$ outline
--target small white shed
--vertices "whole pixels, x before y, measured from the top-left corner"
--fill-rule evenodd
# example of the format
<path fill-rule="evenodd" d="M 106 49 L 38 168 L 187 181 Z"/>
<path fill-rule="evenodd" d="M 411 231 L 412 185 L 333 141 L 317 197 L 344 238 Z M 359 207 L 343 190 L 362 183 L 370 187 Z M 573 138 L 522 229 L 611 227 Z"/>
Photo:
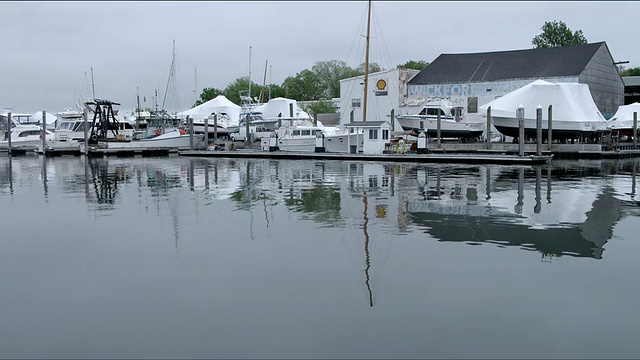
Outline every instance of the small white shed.
<path fill-rule="evenodd" d="M 363 149 L 362 147 L 363 154 L 383 154 L 385 148 L 385 144 L 390 141 L 391 129 L 391 125 L 389 121 L 355 121 L 345 125 L 350 133 L 361 134 L 363 135 Z M 350 144 L 350 136 L 349 138 L 348 149 L 350 149 L 350 153 L 354 153 L 357 146 L 357 144 Z"/>

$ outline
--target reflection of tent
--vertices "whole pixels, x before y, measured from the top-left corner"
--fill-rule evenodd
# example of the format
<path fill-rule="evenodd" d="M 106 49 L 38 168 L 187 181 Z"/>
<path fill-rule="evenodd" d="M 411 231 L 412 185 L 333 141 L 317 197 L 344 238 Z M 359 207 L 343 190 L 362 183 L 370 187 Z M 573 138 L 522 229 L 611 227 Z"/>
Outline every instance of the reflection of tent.
<path fill-rule="evenodd" d="M 634 112 L 638 113 L 637 117 L 638 123 L 638 127 L 640 127 L 640 103 L 635 102 L 635 103 L 627 105 L 620 106 L 616 112 L 610 120 L 608 126 L 612 129 L 622 129 L 620 128 L 633 129 L 633 116 Z"/>
<path fill-rule="evenodd" d="M 192 116 L 196 120 L 202 120 L 215 113 L 225 113 L 229 116 L 231 121 L 238 122 L 240 114 L 241 107 L 235 104 L 222 95 L 218 95 L 217 97 L 193 108 L 177 114 L 181 117 Z"/>
<path fill-rule="evenodd" d="M 45 112 L 46 122 L 48 127 L 50 126 L 54 126 L 57 118 L 57 116 L 47 112 Z M 32 116 L 33 121 L 36 122 L 41 123 L 42 121 L 42 111 L 37 111 L 39 112 L 35 112 Z"/>
<path fill-rule="evenodd" d="M 291 118 L 290 109 L 290 104 L 294 105 L 293 106 L 293 118 L 298 118 L 311 119 L 310 115 L 304 111 L 299 108 L 296 100 L 289 99 L 280 97 L 269 100 L 267 103 L 256 107 L 253 111 L 260 112 L 262 113 L 265 119 L 272 118 L 277 118 L 280 113 L 282 118 Z"/>
<path fill-rule="evenodd" d="M 516 110 L 520 105 L 524 106 L 525 114 L 524 119 L 536 119 L 536 108 L 540 105 L 543 110 L 543 118 L 546 119 L 546 113 L 549 105 L 553 105 L 552 112 L 553 120 L 568 121 L 577 121 L 600 122 L 605 123 L 605 119 L 598 109 L 586 84 L 572 83 L 552 83 L 542 80 L 537 80 L 479 107 L 478 112 L 486 118 L 487 109 L 490 105 L 492 117 L 511 118 L 516 119 Z"/>

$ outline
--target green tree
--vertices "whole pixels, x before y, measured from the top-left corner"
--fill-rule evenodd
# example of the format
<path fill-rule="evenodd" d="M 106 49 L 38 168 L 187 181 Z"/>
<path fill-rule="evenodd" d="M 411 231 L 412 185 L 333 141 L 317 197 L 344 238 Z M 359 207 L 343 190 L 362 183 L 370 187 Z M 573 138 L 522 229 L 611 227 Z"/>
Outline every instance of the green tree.
<path fill-rule="evenodd" d="M 407 69 L 422 70 L 427 66 L 429 65 L 429 62 L 422 60 L 417 61 L 411 60 L 409 61 L 408 61 L 403 64 L 398 65 L 397 68 Z"/>
<path fill-rule="evenodd" d="M 287 96 L 285 97 L 299 101 L 307 101 L 320 99 L 322 92 L 321 88 L 318 85 L 319 82 L 317 74 L 311 70 L 305 69 L 296 74 L 294 77 L 286 77 L 285 82 Z"/>
<path fill-rule="evenodd" d="M 233 82 L 226 86 L 222 93 L 228 99 L 236 104 L 241 104 L 240 94 L 242 91 L 243 95 L 248 92 L 249 88 L 249 76 L 238 78 Z M 263 87 L 251 81 L 251 97 L 257 99 L 259 98 L 260 92 Z"/>
<path fill-rule="evenodd" d="M 214 88 L 207 87 L 202 89 L 202 91 L 200 95 L 200 99 L 195 102 L 197 103 L 193 106 L 197 106 L 202 104 L 214 98 L 223 93 L 222 90 L 221 90 Z"/>
<path fill-rule="evenodd" d="M 626 69 L 624 67 L 620 66 L 621 69 L 620 74 L 622 76 L 640 76 L 640 67 L 638 67 Z"/>
<path fill-rule="evenodd" d="M 331 100 L 325 100 L 321 99 L 306 106 L 303 110 L 311 115 L 316 114 L 327 114 L 336 112 L 336 108 L 333 104 Z"/>
<path fill-rule="evenodd" d="M 340 96 L 340 80 L 343 79 L 355 76 L 356 71 L 350 67 L 343 61 L 332 60 L 324 61 L 317 62 L 313 65 L 311 70 L 316 74 L 318 82 L 318 87 L 321 93 L 321 98 L 335 98 Z"/>
<path fill-rule="evenodd" d="M 554 20 L 553 22 L 545 22 L 543 26 L 541 27 L 542 33 L 534 37 L 532 41 L 534 48 L 543 48 L 556 47 L 586 44 L 588 43 L 581 30 L 573 32 L 569 29 L 565 23 L 561 21 Z"/>
<path fill-rule="evenodd" d="M 368 72 L 369 74 L 381 71 L 383 70 L 380 65 L 374 62 L 375 63 L 369 63 L 369 67 Z M 351 76 L 357 76 L 364 75 L 365 71 L 365 63 L 361 63 L 355 70 L 353 75 Z"/>

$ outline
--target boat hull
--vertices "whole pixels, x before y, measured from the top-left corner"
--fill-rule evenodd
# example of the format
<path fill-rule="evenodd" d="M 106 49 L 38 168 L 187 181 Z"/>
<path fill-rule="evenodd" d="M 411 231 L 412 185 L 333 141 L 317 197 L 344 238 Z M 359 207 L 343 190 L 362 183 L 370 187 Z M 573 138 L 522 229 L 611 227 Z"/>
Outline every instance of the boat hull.
<path fill-rule="evenodd" d="M 112 140 L 114 141 L 100 141 L 98 147 L 110 149 L 134 150 L 157 149 L 166 149 L 189 150 L 191 146 L 190 134 L 181 134 L 173 136 L 164 136 L 169 134 L 165 134 L 152 138 L 139 140 L 125 141 Z M 194 134 L 193 139 L 193 144 L 194 148 L 199 148 L 203 147 L 205 143 L 203 134 Z"/>
<path fill-rule="evenodd" d="M 442 138 L 463 138 L 472 139 L 479 138 L 484 133 L 484 124 L 479 122 L 456 121 L 448 118 L 445 118 L 440 120 L 440 133 Z M 416 132 L 425 131 L 426 135 L 430 137 L 437 137 L 438 130 L 437 119 L 431 118 L 405 118 L 399 117 L 398 120 L 404 131 L 412 131 Z"/>
<path fill-rule="evenodd" d="M 562 141 L 566 140 L 596 136 L 598 136 L 601 132 L 606 130 L 606 124 L 595 121 L 579 121 L 553 120 L 552 125 L 552 140 Z M 492 117 L 494 127 L 503 135 L 515 138 L 519 138 L 519 127 L 517 119 L 513 118 L 497 117 Z M 536 138 L 537 134 L 537 123 L 535 119 L 524 119 L 524 126 L 525 138 Z M 548 137 L 548 121 L 542 121 L 542 136 L 544 140 Z"/>

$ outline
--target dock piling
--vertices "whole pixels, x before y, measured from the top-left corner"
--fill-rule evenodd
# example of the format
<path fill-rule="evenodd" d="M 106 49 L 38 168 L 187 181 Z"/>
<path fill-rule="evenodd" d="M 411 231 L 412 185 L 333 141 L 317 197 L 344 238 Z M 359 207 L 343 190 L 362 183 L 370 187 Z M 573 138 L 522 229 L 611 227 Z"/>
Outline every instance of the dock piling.
<path fill-rule="evenodd" d="M 519 129 L 518 144 L 519 142 L 518 152 L 519 156 L 524 156 L 524 144 L 525 140 L 524 121 L 524 106 L 520 104 L 516 111 L 516 116 L 518 121 Z"/>
<path fill-rule="evenodd" d="M 42 149 L 44 155 L 46 152 L 46 112 L 44 109 L 42 112 L 42 123 L 43 121 L 42 128 Z"/>
<path fill-rule="evenodd" d="M 491 148 L 491 125 L 492 121 L 491 116 L 491 107 L 490 105 L 487 109 L 487 116 L 486 131 L 486 135 L 487 149 L 490 150 Z"/>
<path fill-rule="evenodd" d="M 537 156 L 541 156 L 542 152 L 542 107 L 543 106 L 539 105 L 536 109 L 536 154 Z"/>
<path fill-rule="evenodd" d="M 549 105 L 548 110 L 548 140 L 547 138 L 548 146 L 548 150 L 551 151 L 552 149 L 552 105 Z"/>

